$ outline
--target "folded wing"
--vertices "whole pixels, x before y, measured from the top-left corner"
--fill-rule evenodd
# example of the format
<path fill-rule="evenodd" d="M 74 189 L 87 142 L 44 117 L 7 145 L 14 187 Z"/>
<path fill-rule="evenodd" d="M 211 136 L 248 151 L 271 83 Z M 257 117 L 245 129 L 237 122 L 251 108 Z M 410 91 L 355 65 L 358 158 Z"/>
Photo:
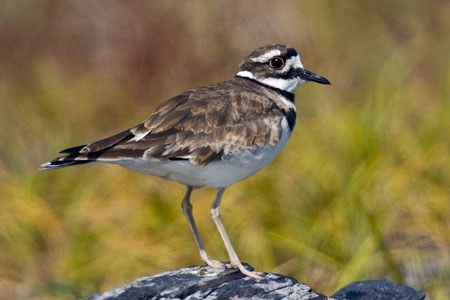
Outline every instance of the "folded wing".
<path fill-rule="evenodd" d="M 111 162 L 139 158 L 151 158 L 177 160 L 188 160 L 193 164 L 203 166 L 213 161 L 225 159 L 230 155 L 234 155 L 246 150 L 256 150 L 263 147 L 267 144 L 274 145 L 280 140 L 281 134 L 280 124 L 283 115 L 276 105 L 271 101 L 254 93 L 236 92 L 226 86 L 227 82 L 188 91 L 170 99 L 159 106 L 152 115 L 139 125 L 107 138 L 85 145 L 66 149 L 60 152 L 67 154 L 41 166 L 45 169 L 56 168 L 92 162 Z"/>

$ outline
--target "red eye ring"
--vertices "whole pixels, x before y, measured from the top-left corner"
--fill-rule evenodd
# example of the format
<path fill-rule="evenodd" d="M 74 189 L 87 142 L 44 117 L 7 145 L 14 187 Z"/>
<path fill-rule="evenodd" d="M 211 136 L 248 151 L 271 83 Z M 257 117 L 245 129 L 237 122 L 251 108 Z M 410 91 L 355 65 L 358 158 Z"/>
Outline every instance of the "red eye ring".
<path fill-rule="evenodd" d="M 271 58 L 269 62 L 269 66 L 274 69 L 282 69 L 285 65 L 285 61 L 282 57 L 276 56 L 272 58 Z"/>

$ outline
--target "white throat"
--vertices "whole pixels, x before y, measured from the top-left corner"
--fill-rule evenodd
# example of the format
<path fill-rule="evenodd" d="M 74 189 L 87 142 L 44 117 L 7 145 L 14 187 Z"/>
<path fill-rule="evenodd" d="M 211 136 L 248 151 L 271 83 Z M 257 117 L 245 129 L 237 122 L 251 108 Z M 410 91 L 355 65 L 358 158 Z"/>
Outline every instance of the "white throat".
<path fill-rule="evenodd" d="M 263 84 L 285 91 L 292 93 L 301 85 L 305 83 L 306 81 L 299 78 L 292 78 L 288 79 L 268 77 L 264 78 L 258 78 L 254 76 L 252 72 L 246 71 L 239 71 L 236 75 L 236 76 L 248 78 L 255 80 Z"/>

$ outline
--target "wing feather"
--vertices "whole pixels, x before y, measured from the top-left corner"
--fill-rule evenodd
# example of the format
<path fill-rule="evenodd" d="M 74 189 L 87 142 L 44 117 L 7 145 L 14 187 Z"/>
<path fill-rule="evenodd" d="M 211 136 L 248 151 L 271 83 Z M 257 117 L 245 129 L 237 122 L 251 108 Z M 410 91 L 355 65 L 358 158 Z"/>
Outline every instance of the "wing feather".
<path fill-rule="evenodd" d="M 280 140 L 281 134 L 280 124 L 283 117 L 283 113 L 264 91 L 259 88 L 252 87 L 250 82 L 241 82 L 232 80 L 209 86 L 188 91 L 170 99 L 162 104 L 143 122 L 135 127 L 112 136 L 92 143 L 85 146 L 76 147 L 65 150 L 69 155 L 56 158 L 58 165 L 62 165 L 61 161 L 68 160 L 66 165 L 73 165 L 75 160 L 83 163 L 94 161 L 106 161 L 127 159 L 141 157 L 152 157 L 160 159 L 188 159 L 191 163 L 203 166 L 213 161 L 223 159 L 231 155 L 240 153 L 247 150 L 254 150 L 263 147 L 267 144 L 274 145 Z"/>

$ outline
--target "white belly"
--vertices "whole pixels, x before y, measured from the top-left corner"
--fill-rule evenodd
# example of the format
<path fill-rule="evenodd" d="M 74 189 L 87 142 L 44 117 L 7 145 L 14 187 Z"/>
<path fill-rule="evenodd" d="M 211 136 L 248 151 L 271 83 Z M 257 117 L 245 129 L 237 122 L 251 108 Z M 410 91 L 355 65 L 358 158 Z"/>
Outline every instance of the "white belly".
<path fill-rule="evenodd" d="M 142 158 L 130 160 L 126 160 L 113 162 L 126 168 L 176 181 L 188 186 L 197 187 L 209 186 L 210 187 L 227 187 L 234 183 L 242 180 L 256 173 L 272 161 L 285 145 L 291 134 L 286 120 L 284 117 L 281 123 L 282 129 L 282 133 L 280 141 L 274 146 L 267 146 L 256 151 L 246 151 L 239 155 L 225 160 L 214 161 L 202 167 L 192 164 L 187 160 L 162 160 L 151 158 Z"/>

